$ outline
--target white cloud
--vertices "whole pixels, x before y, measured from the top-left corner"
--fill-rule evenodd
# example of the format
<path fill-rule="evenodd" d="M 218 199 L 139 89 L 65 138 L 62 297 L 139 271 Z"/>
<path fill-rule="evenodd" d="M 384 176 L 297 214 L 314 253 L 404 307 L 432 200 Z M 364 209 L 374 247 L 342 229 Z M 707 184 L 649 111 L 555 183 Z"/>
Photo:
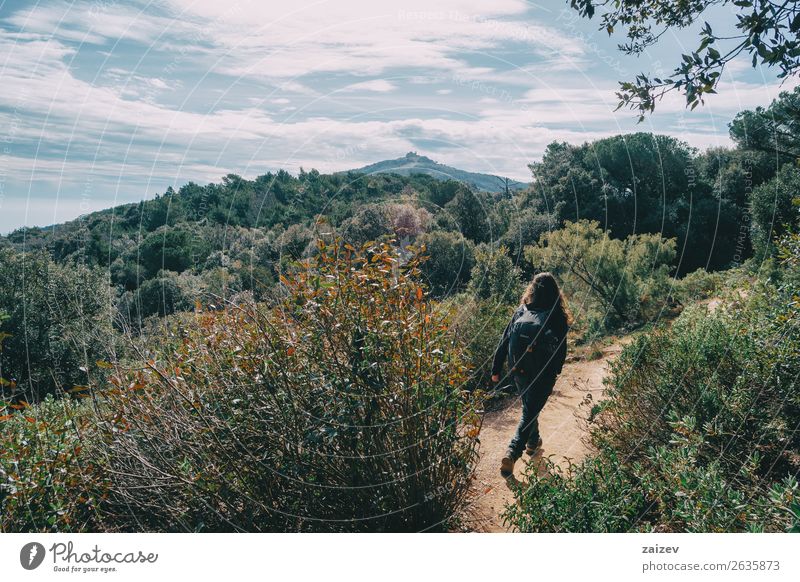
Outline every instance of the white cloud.
<path fill-rule="evenodd" d="M 525 0 L 441 0 L 433 5 L 425 0 L 407 0 L 401 4 L 368 0 L 299 0 L 289 3 L 264 2 L 260 0 L 241 0 L 231 3 L 208 0 L 166 0 L 167 12 L 154 15 L 152 3 L 134 2 L 132 6 L 120 2 L 105 4 L 87 2 L 38 4 L 33 7 L 13 13 L 5 22 L 27 31 L 51 35 L 60 40 L 100 44 L 121 39 L 138 42 L 154 50 L 169 48 L 190 52 L 195 58 L 204 59 L 207 70 L 235 77 L 294 80 L 313 72 L 358 72 L 363 75 L 379 75 L 392 68 L 412 67 L 469 73 L 472 69 L 459 54 L 464 51 L 490 52 L 509 42 L 523 43 L 540 55 L 552 54 L 552 47 L 558 47 L 559 54 L 579 57 L 584 51 L 583 42 L 521 17 L 531 8 Z"/>
<path fill-rule="evenodd" d="M 60 40 L 96 44 L 103 44 L 110 40 L 114 41 L 124 39 L 150 45 L 161 39 L 167 40 L 176 36 L 186 36 L 197 33 L 197 29 L 184 20 L 158 15 L 147 9 L 152 4 L 133 2 L 126 3 L 120 2 L 75 1 L 67 2 L 35 3 L 32 7 L 19 10 L 6 17 L 4 22 L 27 32 L 53 37 Z"/>
<path fill-rule="evenodd" d="M 364 91 L 384 93 L 394 91 L 397 87 L 392 83 L 383 79 L 372 80 L 351 84 L 340 90 L 344 92 Z"/>

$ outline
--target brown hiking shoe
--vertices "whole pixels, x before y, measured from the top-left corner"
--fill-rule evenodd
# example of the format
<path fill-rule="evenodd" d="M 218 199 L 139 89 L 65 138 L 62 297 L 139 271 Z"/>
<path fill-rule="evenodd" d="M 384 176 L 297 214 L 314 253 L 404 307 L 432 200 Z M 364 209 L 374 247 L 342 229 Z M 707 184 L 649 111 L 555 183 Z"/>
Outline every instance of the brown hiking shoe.
<path fill-rule="evenodd" d="M 536 445 L 534 446 L 529 443 L 526 446 L 526 453 L 530 456 L 534 456 L 538 450 L 542 447 L 543 443 L 541 436 L 537 441 Z"/>
<path fill-rule="evenodd" d="M 505 455 L 501 461 L 501 469 L 500 467 L 501 476 L 507 479 L 513 475 L 513 471 L 516 459 L 511 451 L 507 451 Z"/>

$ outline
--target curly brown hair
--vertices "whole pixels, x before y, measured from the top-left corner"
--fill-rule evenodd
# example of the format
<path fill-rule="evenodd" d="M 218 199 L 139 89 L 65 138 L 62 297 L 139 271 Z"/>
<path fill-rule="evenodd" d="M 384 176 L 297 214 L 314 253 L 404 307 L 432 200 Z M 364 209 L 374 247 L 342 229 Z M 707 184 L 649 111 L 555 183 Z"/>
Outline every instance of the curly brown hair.
<path fill-rule="evenodd" d="M 569 311 L 566 300 L 554 276 L 549 272 L 542 272 L 534 276 L 534 277 L 525 289 L 521 298 L 521 303 L 529 306 L 535 309 L 556 309 L 560 314 L 567 325 L 571 325 L 572 321 L 572 317 Z"/>

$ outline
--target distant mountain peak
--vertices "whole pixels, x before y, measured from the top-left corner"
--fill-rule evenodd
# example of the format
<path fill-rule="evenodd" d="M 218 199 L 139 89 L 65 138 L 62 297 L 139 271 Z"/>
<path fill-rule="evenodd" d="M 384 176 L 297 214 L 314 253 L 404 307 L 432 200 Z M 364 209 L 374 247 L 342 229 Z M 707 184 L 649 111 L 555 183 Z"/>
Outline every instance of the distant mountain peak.
<path fill-rule="evenodd" d="M 366 174 L 397 174 L 401 175 L 422 174 L 428 175 L 440 180 L 456 180 L 478 190 L 499 193 L 505 191 L 506 187 L 510 190 L 518 190 L 526 188 L 528 184 L 495 175 L 472 172 L 444 165 L 414 151 L 409 151 L 403 157 L 378 162 L 351 171 Z"/>
<path fill-rule="evenodd" d="M 435 161 L 423 155 L 420 155 L 416 152 L 409 151 L 405 156 L 405 159 L 412 161 L 417 161 L 430 163 L 437 164 Z"/>

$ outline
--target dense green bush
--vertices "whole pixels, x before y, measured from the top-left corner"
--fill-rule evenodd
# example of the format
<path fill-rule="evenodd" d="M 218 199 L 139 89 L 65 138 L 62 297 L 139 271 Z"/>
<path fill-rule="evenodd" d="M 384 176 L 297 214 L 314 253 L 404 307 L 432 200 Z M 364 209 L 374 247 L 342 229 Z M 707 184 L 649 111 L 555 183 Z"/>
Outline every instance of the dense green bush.
<path fill-rule="evenodd" d="M 692 302 L 710 298 L 715 294 L 722 290 L 726 276 L 725 274 L 718 272 L 709 272 L 704 269 L 699 269 L 686 275 L 682 278 L 676 281 L 672 293 L 673 297 L 685 305 L 689 305 Z"/>
<path fill-rule="evenodd" d="M 493 207 L 492 198 L 485 192 L 474 192 L 467 188 L 460 188 L 444 208 L 445 212 L 436 216 L 447 218 L 447 222 L 443 225 L 449 228 L 453 227 L 466 238 L 476 243 L 487 242 L 498 237 L 499 233 L 493 231 Z"/>
<path fill-rule="evenodd" d="M 453 339 L 463 350 L 471 372 L 467 386 L 470 390 L 495 388 L 491 381 L 491 370 L 494 352 L 513 311 L 518 304 L 518 300 L 512 303 L 502 304 L 492 300 L 482 300 L 472 295 L 465 293 L 456 296 L 443 303 L 440 308 L 450 311 L 450 329 Z"/>
<path fill-rule="evenodd" d="M 136 291 L 126 293 L 119 302 L 119 310 L 122 315 L 133 327 L 138 328 L 141 324 L 141 319 L 154 315 L 163 316 L 187 309 L 194 305 L 194 298 L 186 294 L 179 284 L 175 273 L 167 271 L 161 271 L 160 277 L 146 280 Z"/>
<path fill-rule="evenodd" d="M 304 269 L 283 280 L 288 295 L 273 307 L 248 303 L 183 319 L 175 330 L 173 343 L 133 372 L 118 369 L 112 379 L 113 389 L 105 391 L 103 430 L 112 488 L 105 515 L 108 522 L 123 530 L 212 531 L 410 531 L 448 528 L 464 508 L 475 459 L 479 421 L 473 396 L 463 390 L 469 373 L 457 346 L 453 346 L 442 311 L 434 311 L 418 282 L 418 258 L 405 259 L 386 245 L 373 247 L 363 254 L 337 244 L 332 249 L 322 245 Z"/>
<path fill-rule="evenodd" d="M 708 314 L 703 306 L 687 311 L 673 325 L 639 337 L 614 364 L 610 396 L 598 436 L 618 448 L 653 439 L 660 442 L 672 433 L 667 412 L 679 418 L 692 417 L 699 427 L 710 427 L 703 450 L 712 458 L 729 459 L 734 465 L 756 451 L 762 458 L 763 468 L 790 469 L 792 451 L 800 450 L 800 437 L 794 427 L 800 414 L 800 394 L 793 390 L 800 367 L 800 337 L 795 327 L 784 323 L 797 315 L 793 306 L 777 308 L 769 304 L 781 301 L 772 290 L 753 295 L 749 308 L 737 308 L 729 303 L 727 309 Z M 635 456 L 637 449 L 631 448 L 627 453 Z"/>
<path fill-rule="evenodd" d="M 797 207 L 792 203 L 800 193 L 800 168 L 793 164 L 785 164 L 773 179 L 754 189 L 751 194 L 752 222 L 751 232 L 757 260 L 762 260 L 774 252 L 774 246 L 768 243 L 776 238 L 784 235 L 788 229 L 796 228 L 800 223 Z"/>
<path fill-rule="evenodd" d="M 371 241 L 376 241 L 392 232 L 391 219 L 387 205 L 377 203 L 363 206 L 357 210 L 353 216 L 342 225 L 343 239 L 352 244 L 358 246 Z"/>
<path fill-rule="evenodd" d="M 475 263 L 475 245 L 459 233 L 436 230 L 422 235 L 418 237 L 416 243 L 419 247 L 423 248 L 427 258 L 421 266 L 422 275 L 433 295 L 440 298 L 463 290 L 469 280 L 472 269 Z"/>
<path fill-rule="evenodd" d="M 102 528 L 98 520 L 98 510 L 105 494 L 105 476 L 100 459 L 86 453 L 92 448 L 96 436 L 91 409 L 84 404 L 67 399 L 56 400 L 49 396 L 36 406 L 10 405 L 0 415 L 0 532 L 50 532 L 95 531 Z"/>
<path fill-rule="evenodd" d="M 135 258 L 132 256 L 130 260 L 135 261 L 141 268 L 141 280 L 156 276 L 162 269 L 179 273 L 204 262 L 211 251 L 205 237 L 197 229 L 185 227 L 163 227 L 147 235 L 138 247 Z"/>
<path fill-rule="evenodd" d="M 529 265 L 524 259 L 524 250 L 527 246 L 536 244 L 543 234 L 560 227 L 557 217 L 550 213 L 542 212 L 534 208 L 526 208 L 522 209 L 514 209 L 511 214 L 509 227 L 500 239 L 500 244 L 508 249 L 509 255 L 516 266 L 525 270 Z M 525 275 L 532 275 L 526 271 Z"/>
<path fill-rule="evenodd" d="M 505 247 L 494 248 L 489 245 L 483 244 L 476 247 L 475 263 L 471 271 L 468 292 L 476 298 L 485 302 L 493 302 L 498 305 L 505 305 L 517 302 L 522 292 L 521 272 L 513 263 Z"/>
<path fill-rule="evenodd" d="M 660 314 L 668 297 L 670 285 L 669 271 L 676 254 L 675 239 L 667 240 L 656 234 L 632 235 L 623 240 L 613 238 L 597 222 L 583 220 L 576 222 L 566 222 L 562 229 L 545 233 L 537 245 L 526 247 L 525 255 L 536 271 L 551 271 L 558 276 L 564 290 L 574 304 L 584 306 L 576 315 L 580 318 L 590 319 L 597 316 L 615 326 L 645 321 Z"/>
<path fill-rule="evenodd" d="M 727 267 L 736 253 L 743 206 L 723 194 L 728 194 L 715 186 L 718 177 L 728 165 L 722 163 L 710 169 L 689 145 L 672 137 L 641 132 L 608 137 L 579 145 L 557 142 L 548 145 L 541 161 L 530 165 L 537 187 L 532 195 L 545 197 L 560 221 L 596 220 L 615 239 L 623 239 L 636 234 L 658 234 L 667 239 L 675 239 L 682 250 L 679 275 L 707 265 L 714 269 Z M 724 161 L 735 164 L 738 160 Z"/>
<path fill-rule="evenodd" d="M 77 385 L 85 385 L 90 381 L 86 371 L 99 359 L 106 359 L 109 352 L 114 350 L 114 339 L 111 328 L 112 312 L 111 289 L 103 273 L 80 264 L 57 264 L 43 251 L 20 253 L 3 248 L 0 252 L 0 309 L 7 315 L 0 323 L 0 378 L 4 379 L 0 389 L 0 399 L 24 399 L 30 402 L 38 401 L 48 394 L 62 394 Z"/>
<path fill-rule="evenodd" d="M 646 465 L 624 461 L 621 453 L 607 447 L 578 465 L 570 464 L 565 470 L 546 459 L 536 475 L 532 466 L 527 472 L 528 484 L 517 491 L 518 503 L 507 506 L 503 519 L 520 532 L 699 532 L 786 531 L 800 526 L 800 488 L 795 477 L 789 476 L 770 485 L 755 474 L 752 464 L 743 465 L 736 473 L 730 474 L 715 461 L 704 463 L 698 461 L 697 433 L 678 421 L 675 442 L 647 450 Z"/>

